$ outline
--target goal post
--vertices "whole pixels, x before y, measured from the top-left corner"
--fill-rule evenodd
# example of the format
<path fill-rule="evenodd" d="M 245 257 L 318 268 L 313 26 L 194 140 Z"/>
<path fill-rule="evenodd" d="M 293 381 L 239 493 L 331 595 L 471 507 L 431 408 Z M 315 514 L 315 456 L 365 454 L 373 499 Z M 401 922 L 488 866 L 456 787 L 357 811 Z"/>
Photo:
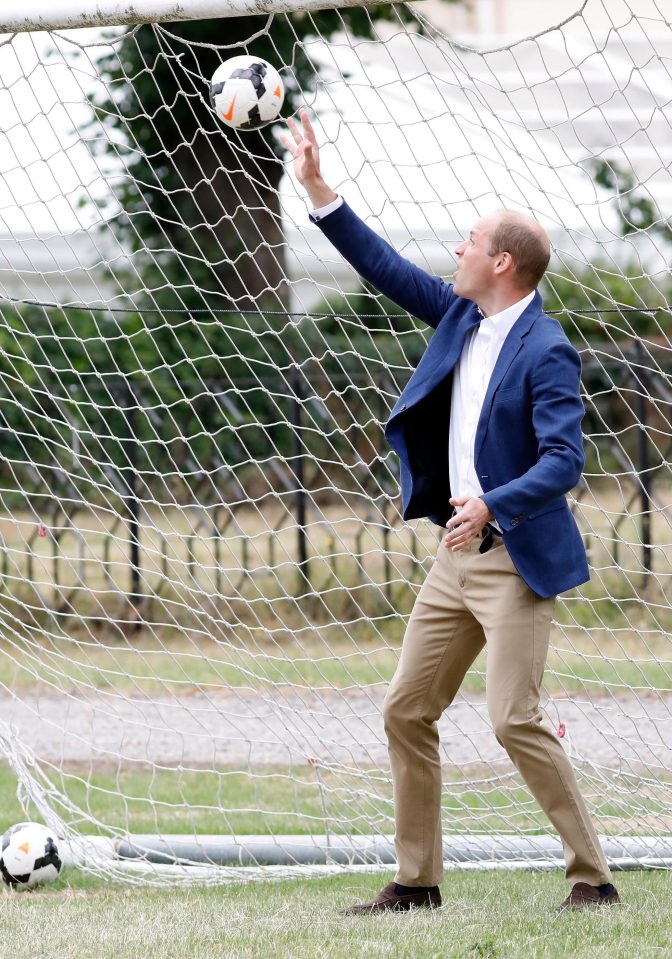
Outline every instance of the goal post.
<path fill-rule="evenodd" d="M 586 469 L 569 499 L 587 547 L 592 581 L 558 598 L 542 706 L 572 763 L 613 865 L 668 867 L 672 858 L 671 474 L 670 207 L 672 184 L 667 58 L 672 27 L 653 0 L 623 16 L 617 5 L 588 0 L 574 16 L 514 40 L 464 34 L 473 24 L 460 3 L 383 5 L 143 0 L 131 5 L 102 0 L 90 14 L 69 3 L 24 2 L 0 11 L 0 414 L 0 777 L 17 802 L 7 807 L 5 824 L 39 818 L 57 831 L 71 863 L 127 882 L 201 882 L 389 866 L 392 859 L 393 801 L 381 710 L 413 602 L 438 546 L 439 527 L 401 519 L 398 463 L 384 441 L 384 423 L 428 342 L 429 331 L 358 279 L 313 225 L 274 124 L 250 133 L 228 130 L 210 107 L 209 80 L 222 59 L 246 52 L 273 62 L 286 84 L 285 117 L 307 102 L 314 116 L 325 176 L 368 223 L 404 254 L 435 275 L 452 274 L 455 245 L 478 217 L 501 205 L 530 212 L 548 229 L 554 250 L 543 299 L 582 356 Z M 555 867 L 562 859 L 560 844 L 491 732 L 484 696 L 484 658 L 478 659 L 441 723 L 445 862 L 474 868 Z"/>

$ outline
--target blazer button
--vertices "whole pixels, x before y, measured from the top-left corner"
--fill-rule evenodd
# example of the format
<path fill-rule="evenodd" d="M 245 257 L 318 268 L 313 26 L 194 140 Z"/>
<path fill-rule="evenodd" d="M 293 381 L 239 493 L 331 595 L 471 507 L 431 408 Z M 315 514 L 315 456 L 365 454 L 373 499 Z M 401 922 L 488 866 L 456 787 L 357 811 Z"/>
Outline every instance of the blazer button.
<path fill-rule="evenodd" d="M 405 403 L 401 405 L 399 409 L 400 409 L 400 412 L 406 410 L 407 406 Z"/>

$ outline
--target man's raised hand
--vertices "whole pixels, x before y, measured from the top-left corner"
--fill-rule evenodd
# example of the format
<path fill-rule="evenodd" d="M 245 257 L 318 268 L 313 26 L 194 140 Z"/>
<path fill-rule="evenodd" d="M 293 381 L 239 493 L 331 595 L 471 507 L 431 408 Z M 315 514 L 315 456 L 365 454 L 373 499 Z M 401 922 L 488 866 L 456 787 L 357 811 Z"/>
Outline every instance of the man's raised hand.
<path fill-rule="evenodd" d="M 292 118 L 288 118 L 287 122 L 291 137 L 286 134 L 281 134 L 280 139 L 283 146 L 289 151 L 293 158 L 294 171 L 298 181 L 303 185 L 315 207 L 325 206 L 337 198 L 337 194 L 327 186 L 321 176 L 319 160 L 319 148 L 315 134 L 307 112 L 304 107 L 299 113 L 303 129 L 301 130 L 297 123 Z"/>
<path fill-rule="evenodd" d="M 293 118 L 288 118 L 287 123 L 291 136 L 282 133 L 280 138 L 283 145 L 293 157 L 295 174 L 299 182 L 305 186 L 308 182 L 320 178 L 319 157 L 319 149 L 313 129 L 306 110 L 302 108 L 299 113 L 303 127 L 303 132 Z"/>

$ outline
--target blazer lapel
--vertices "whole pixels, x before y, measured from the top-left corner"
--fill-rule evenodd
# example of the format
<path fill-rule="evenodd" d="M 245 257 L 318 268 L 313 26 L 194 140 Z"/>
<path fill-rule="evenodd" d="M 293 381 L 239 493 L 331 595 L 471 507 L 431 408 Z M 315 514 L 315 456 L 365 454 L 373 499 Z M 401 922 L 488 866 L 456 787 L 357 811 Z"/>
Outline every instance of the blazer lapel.
<path fill-rule="evenodd" d="M 425 397 L 453 369 L 459 359 L 468 333 L 479 324 L 480 316 L 477 306 L 473 304 L 452 328 L 448 323 L 443 329 L 439 327 L 391 413 L 390 420 Z"/>
<path fill-rule="evenodd" d="M 522 347 L 524 337 L 541 312 L 541 297 L 537 290 L 534 298 L 515 323 L 506 338 L 500 352 L 491 377 L 481 411 L 475 439 L 474 462 L 477 462 L 485 436 L 493 399 L 496 391 L 514 359 Z"/>

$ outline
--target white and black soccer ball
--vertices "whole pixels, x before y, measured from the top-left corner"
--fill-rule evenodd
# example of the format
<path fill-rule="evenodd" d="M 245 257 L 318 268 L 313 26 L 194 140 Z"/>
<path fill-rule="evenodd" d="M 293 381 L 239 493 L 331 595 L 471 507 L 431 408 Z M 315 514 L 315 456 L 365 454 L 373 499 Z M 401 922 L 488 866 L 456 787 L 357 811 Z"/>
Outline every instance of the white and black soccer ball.
<path fill-rule="evenodd" d="M 210 99 L 217 115 L 227 125 L 238 130 L 246 130 L 259 128 L 275 120 L 279 114 L 284 98 L 284 85 L 279 72 L 268 62 L 260 58 L 246 55 L 229 58 L 219 66 L 213 75 L 210 87 Z"/>
<path fill-rule="evenodd" d="M 37 823 L 20 823 L 8 829 L 4 834 L 2 840 L 2 850 L 0 856 L 0 870 L 4 884 L 17 889 L 26 889 L 54 881 L 59 874 L 62 865 L 55 834 L 45 826 Z"/>

